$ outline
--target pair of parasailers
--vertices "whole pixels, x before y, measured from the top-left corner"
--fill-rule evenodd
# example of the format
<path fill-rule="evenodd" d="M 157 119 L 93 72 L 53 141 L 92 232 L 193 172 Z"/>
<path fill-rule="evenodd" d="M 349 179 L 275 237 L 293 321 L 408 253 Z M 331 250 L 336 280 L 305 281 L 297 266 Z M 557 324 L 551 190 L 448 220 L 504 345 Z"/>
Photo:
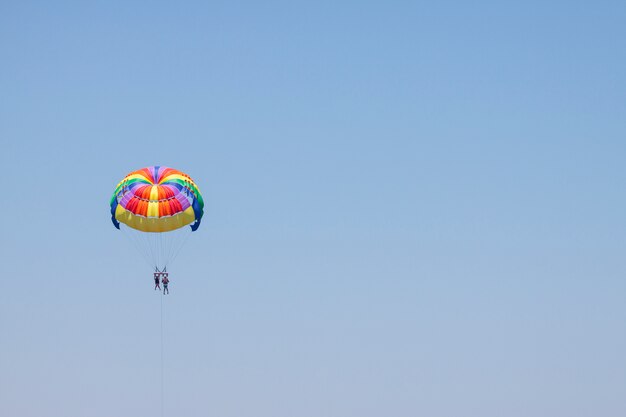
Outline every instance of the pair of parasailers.
<path fill-rule="evenodd" d="M 169 285 L 168 273 L 166 272 L 155 272 L 154 275 L 155 290 L 159 289 L 160 290 L 161 290 L 160 283 L 164 284 L 163 285 L 163 294 L 169 294 L 168 283 Z"/>

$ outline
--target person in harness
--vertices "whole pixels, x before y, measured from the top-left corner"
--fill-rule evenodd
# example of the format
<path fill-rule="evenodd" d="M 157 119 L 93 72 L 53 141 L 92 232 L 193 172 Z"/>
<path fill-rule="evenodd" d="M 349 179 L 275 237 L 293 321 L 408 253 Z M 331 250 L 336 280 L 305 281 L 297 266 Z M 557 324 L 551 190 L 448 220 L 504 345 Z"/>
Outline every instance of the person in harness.
<path fill-rule="evenodd" d="M 154 278 L 155 288 L 153 289 L 157 290 L 157 289 L 161 290 L 160 285 L 160 277 L 161 273 L 159 272 L 155 272 L 154 274 Z"/>
<path fill-rule="evenodd" d="M 162 273 L 163 277 L 161 281 L 163 284 L 163 294 L 169 294 L 168 283 L 169 285 L 168 273 Z"/>

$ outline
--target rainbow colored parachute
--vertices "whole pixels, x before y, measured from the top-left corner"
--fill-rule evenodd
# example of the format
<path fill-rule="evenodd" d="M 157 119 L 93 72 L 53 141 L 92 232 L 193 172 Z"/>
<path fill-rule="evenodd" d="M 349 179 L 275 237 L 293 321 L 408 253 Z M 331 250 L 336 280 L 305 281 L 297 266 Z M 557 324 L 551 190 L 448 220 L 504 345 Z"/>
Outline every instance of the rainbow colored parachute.
<path fill-rule="evenodd" d="M 185 239 L 174 239 L 173 235 L 187 234 L 181 230 L 190 232 L 198 230 L 203 214 L 204 202 L 197 186 L 187 174 L 171 168 L 159 166 L 151 166 L 129 173 L 117 186 L 110 201 L 111 219 L 117 229 L 129 231 L 133 241 L 157 270 L 163 270 L 180 249 Z M 136 232 L 142 234 L 137 237 Z"/>

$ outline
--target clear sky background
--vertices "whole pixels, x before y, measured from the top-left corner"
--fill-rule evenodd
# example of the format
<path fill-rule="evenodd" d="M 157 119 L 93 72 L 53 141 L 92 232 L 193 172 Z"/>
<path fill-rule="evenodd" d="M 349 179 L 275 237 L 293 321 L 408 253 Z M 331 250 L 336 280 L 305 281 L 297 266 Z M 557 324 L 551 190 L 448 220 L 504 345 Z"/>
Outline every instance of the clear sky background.
<path fill-rule="evenodd" d="M 427 2 L 68 2 L 4 2 L 0 6 L 0 160 L 2 171 L 0 254 L 0 415 L 15 417 L 144 417 L 160 415 L 159 297 L 152 289 L 151 271 L 110 221 L 108 201 L 115 186 L 128 172 L 154 163 L 182 169 L 197 181 L 206 201 L 204 220 L 172 267 L 171 295 L 165 299 L 165 416 L 346 417 L 485 417 L 626 416 L 626 3 L 621 1 Z"/>

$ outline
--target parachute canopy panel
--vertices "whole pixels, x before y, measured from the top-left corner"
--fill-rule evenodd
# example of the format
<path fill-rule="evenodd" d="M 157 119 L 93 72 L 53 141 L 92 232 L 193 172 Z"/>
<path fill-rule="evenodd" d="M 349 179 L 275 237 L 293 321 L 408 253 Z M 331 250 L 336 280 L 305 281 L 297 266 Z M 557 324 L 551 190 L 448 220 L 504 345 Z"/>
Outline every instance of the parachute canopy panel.
<path fill-rule="evenodd" d="M 192 179 L 187 174 L 171 168 L 159 166 L 151 166 L 130 173 L 118 184 L 111 199 L 111 219 L 116 228 L 120 229 L 120 222 L 129 227 L 144 232 L 156 233 L 173 231 L 189 225 L 194 232 L 199 227 L 203 212 L 204 203 L 198 188 Z"/>

